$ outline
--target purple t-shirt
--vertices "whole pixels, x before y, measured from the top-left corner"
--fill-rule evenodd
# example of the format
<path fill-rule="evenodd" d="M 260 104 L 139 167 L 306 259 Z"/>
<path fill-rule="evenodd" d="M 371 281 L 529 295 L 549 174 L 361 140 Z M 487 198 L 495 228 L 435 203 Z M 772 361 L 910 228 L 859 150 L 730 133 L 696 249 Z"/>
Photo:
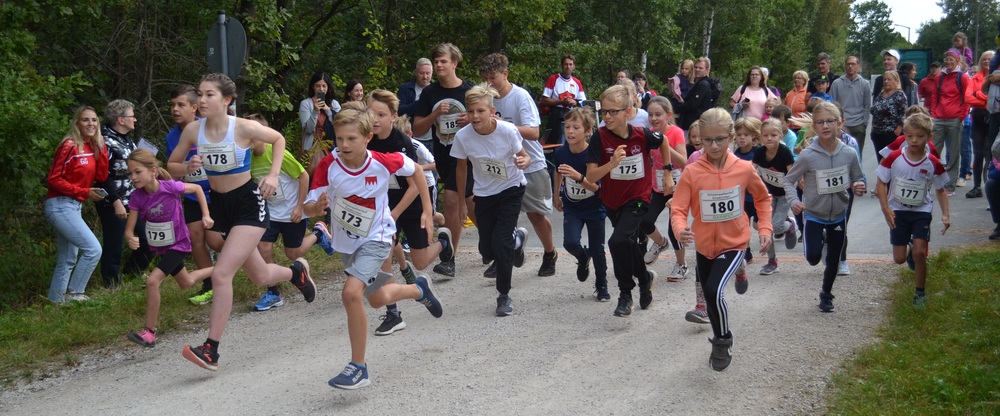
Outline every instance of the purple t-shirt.
<path fill-rule="evenodd" d="M 152 251 L 158 254 L 164 254 L 169 250 L 191 253 L 191 245 L 189 232 L 185 223 L 181 199 L 184 194 L 185 183 L 173 180 L 160 180 L 160 186 L 158 191 L 151 195 L 141 188 L 136 189 L 132 194 L 129 205 L 130 209 L 138 211 L 140 219 L 146 221 L 146 236 Z"/>

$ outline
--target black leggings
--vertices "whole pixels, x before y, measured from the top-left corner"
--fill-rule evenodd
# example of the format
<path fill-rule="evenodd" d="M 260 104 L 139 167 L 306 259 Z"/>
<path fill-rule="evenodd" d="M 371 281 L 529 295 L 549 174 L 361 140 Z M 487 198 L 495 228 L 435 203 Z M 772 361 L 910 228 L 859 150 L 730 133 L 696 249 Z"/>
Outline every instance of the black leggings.
<path fill-rule="evenodd" d="M 973 176 L 973 186 L 979 188 L 983 182 L 986 171 L 985 166 L 991 162 L 991 149 L 994 138 L 988 136 L 989 128 L 989 120 L 990 116 L 988 111 L 983 109 L 972 109 L 972 116 Z"/>
<path fill-rule="evenodd" d="M 669 219 L 669 210 L 666 205 L 671 195 L 664 195 L 658 192 L 653 191 L 650 198 L 651 201 L 648 210 L 640 222 L 640 231 L 647 236 L 653 233 L 657 228 L 655 223 L 662 212 L 667 208 Z M 681 247 L 671 227 L 667 226 L 667 236 L 674 250 L 680 250 Z"/>
<path fill-rule="evenodd" d="M 731 334 L 728 324 L 728 309 L 723 292 L 726 285 L 742 264 L 745 252 L 742 248 L 721 253 L 714 259 L 710 259 L 700 253 L 696 253 L 696 280 L 701 283 L 705 297 L 707 311 L 714 334 L 716 338 L 730 338 Z"/>
<path fill-rule="evenodd" d="M 828 245 L 826 260 L 823 276 L 822 290 L 827 293 L 831 293 L 833 284 L 836 278 L 840 259 L 845 248 L 846 236 L 846 219 L 834 224 L 824 224 L 806 219 L 805 224 L 803 242 L 803 248 L 807 262 L 814 266 L 820 263 L 821 259 L 823 246 Z"/>
<path fill-rule="evenodd" d="M 874 132 L 874 130 L 871 134 L 871 140 L 874 146 L 875 151 L 878 163 L 880 163 L 883 157 L 879 152 L 884 148 L 893 142 L 898 136 L 893 131 L 885 132 Z"/>

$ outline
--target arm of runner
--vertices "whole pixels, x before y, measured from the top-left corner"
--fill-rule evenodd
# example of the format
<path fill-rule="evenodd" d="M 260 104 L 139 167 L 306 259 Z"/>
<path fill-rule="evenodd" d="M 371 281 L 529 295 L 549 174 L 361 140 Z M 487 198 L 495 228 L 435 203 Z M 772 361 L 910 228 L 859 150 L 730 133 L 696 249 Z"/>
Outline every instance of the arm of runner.
<path fill-rule="evenodd" d="M 894 218 L 894 213 L 888 205 L 887 196 L 887 192 L 888 188 L 886 183 L 879 178 L 876 185 L 875 194 L 879 201 L 882 213 L 890 230 L 895 229 Z M 948 198 L 946 194 L 944 198 Z"/>
<path fill-rule="evenodd" d="M 303 171 L 298 178 L 298 197 L 295 205 L 293 208 L 290 219 L 294 223 L 301 222 L 304 209 L 304 203 L 308 192 L 310 180 L 309 174 Z"/>
<path fill-rule="evenodd" d="M 951 226 L 950 220 L 950 216 L 949 199 L 947 195 L 947 191 L 943 188 L 939 188 L 937 191 L 937 197 L 942 211 L 942 215 L 941 219 L 943 226 L 941 233 L 943 236 Z"/>
<path fill-rule="evenodd" d="M 125 233 L 124 235 L 127 242 L 131 250 L 137 250 L 140 245 L 140 240 L 134 233 L 138 217 L 138 213 L 139 212 L 135 211 L 130 212 L 127 220 Z"/>
<path fill-rule="evenodd" d="M 178 179 L 197 170 L 202 167 L 201 156 L 196 153 L 187 163 L 183 162 L 193 146 L 196 146 L 197 136 L 197 129 L 196 125 L 202 121 L 196 121 L 189 124 L 185 127 L 177 144 L 172 153 L 168 156 L 167 169 L 171 176 Z"/>
<path fill-rule="evenodd" d="M 615 150 L 610 161 L 603 165 L 599 166 L 595 163 L 587 163 L 587 171 L 586 178 L 592 182 L 596 183 L 618 165 L 625 156 L 625 145 L 619 145 Z"/>
<path fill-rule="evenodd" d="M 465 192 L 467 184 L 467 174 L 468 168 L 467 163 L 467 159 L 456 158 L 456 193 L 459 199 L 459 217 L 463 222 L 468 215 L 467 208 L 467 204 L 465 203 Z"/>

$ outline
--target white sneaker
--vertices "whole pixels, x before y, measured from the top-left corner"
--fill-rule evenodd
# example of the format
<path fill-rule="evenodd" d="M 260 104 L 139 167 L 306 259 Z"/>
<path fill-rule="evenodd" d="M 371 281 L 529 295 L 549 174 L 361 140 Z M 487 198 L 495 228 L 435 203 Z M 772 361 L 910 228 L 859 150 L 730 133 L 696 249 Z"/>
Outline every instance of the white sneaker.
<path fill-rule="evenodd" d="M 955 186 L 958 187 L 965 187 L 966 185 L 966 179 L 961 177 L 957 179 L 956 182 Z"/>
<path fill-rule="evenodd" d="M 837 275 L 839 276 L 843 276 L 850 275 L 851 273 L 848 263 L 846 261 L 842 261 L 839 263 Z"/>
<path fill-rule="evenodd" d="M 650 265 L 654 263 L 657 259 L 659 254 L 666 249 L 669 243 L 667 242 L 665 237 L 663 246 L 659 244 L 654 241 L 651 241 L 652 244 L 644 256 L 644 260 L 645 264 Z"/>
<path fill-rule="evenodd" d="M 668 282 L 681 282 L 686 280 L 686 275 L 688 271 L 688 267 L 684 264 L 676 264 L 671 273 L 667 278 Z"/>

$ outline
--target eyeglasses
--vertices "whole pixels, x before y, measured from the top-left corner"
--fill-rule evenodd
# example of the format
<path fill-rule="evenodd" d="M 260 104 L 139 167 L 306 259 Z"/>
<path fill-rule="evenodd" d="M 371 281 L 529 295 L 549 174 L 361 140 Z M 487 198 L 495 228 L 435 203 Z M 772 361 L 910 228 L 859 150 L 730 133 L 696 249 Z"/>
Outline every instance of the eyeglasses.
<path fill-rule="evenodd" d="M 628 108 L 624 108 L 620 109 L 603 109 L 599 111 L 601 116 L 604 117 L 609 116 L 613 117 L 618 115 L 620 112 L 628 110 L 626 109 Z"/>
<path fill-rule="evenodd" d="M 828 119 L 826 120 L 817 120 L 813 122 L 818 126 L 831 125 L 836 125 L 839 121 L 835 119 Z"/>
<path fill-rule="evenodd" d="M 701 138 L 703 146 L 722 145 L 726 141 L 731 138 L 728 136 L 720 136 L 722 137 L 710 138 Z"/>

